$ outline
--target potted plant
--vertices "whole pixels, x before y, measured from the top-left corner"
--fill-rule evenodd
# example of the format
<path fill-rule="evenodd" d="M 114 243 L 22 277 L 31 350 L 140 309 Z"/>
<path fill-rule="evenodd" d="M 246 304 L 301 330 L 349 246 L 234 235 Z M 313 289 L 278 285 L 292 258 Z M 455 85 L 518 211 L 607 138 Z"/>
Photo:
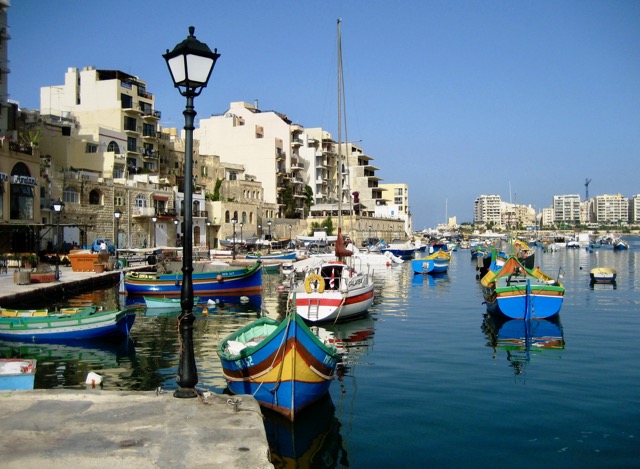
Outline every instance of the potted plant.
<path fill-rule="evenodd" d="M 105 267 L 106 267 L 104 263 L 96 261 L 93 265 L 94 265 L 94 271 L 97 273 L 102 273 L 105 271 Z"/>
<path fill-rule="evenodd" d="M 39 257 L 36 254 L 32 253 L 26 253 L 21 256 L 22 266 L 27 269 L 32 269 L 37 267 L 39 261 Z"/>

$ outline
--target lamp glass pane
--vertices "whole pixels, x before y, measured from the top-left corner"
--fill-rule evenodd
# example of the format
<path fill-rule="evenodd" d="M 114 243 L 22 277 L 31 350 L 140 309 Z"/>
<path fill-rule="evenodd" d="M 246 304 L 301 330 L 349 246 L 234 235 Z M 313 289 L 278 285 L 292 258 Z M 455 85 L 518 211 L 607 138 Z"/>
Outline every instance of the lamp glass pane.
<path fill-rule="evenodd" d="M 186 72 L 184 62 L 184 55 L 179 56 L 175 57 L 168 60 L 168 64 L 174 81 L 177 84 L 184 82 L 186 78 Z"/>
<path fill-rule="evenodd" d="M 193 55 L 186 55 L 186 61 L 188 69 L 189 80 L 192 85 L 196 83 L 205 85 L 209 77 L 210 72 L 213 65 L 213 60 L 210 58 Z"/>

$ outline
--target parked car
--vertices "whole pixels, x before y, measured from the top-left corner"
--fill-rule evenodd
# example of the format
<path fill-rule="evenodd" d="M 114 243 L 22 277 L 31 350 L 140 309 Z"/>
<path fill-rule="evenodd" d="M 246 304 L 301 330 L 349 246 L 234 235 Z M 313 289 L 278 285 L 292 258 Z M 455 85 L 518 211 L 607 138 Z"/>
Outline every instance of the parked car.
<path fill-rule="evenodd" d="M 104 242 L 107 246 L 107 250 L 109 254 L 111 254 L 115 255 L 116 251 L 115 245 L 114 244 L 112 240 L 105 238 L 96 238 L 93 242 L 91 250 L 93 254 L 99 252 L 101 243 Z"/>

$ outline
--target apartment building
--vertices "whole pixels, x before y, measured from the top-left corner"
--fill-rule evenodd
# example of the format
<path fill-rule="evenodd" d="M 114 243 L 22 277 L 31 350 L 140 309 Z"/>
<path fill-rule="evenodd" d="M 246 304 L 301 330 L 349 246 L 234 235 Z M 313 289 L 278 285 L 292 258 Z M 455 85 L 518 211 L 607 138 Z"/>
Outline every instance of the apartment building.
<path fill-rule="evenodd" d="M 629 222 L 635 224 L 640 223 L 640 194 L 637 194 L 629 199 Z"/>
<path fill-rule="evenodd" d="M 605 194 L 594 197 L 594 202 L 593 206 L 595 222 L 599 224 L 612 224 L 629 223 L 629 200 L 620 194 L 611 195 Z"/>
<path fill-rule="evenodd" d="M 264 204 L 258 223 L 263 224 L 268 219 L 287 217 L 292 218 L 303 218 L 307 196 L 306 192 L 305 167 L 300 156 L 300 149 L 311 144 L 305 137 L 302 127 L 293 123 L 286 115 L 272 111 L 259 110 L 257 103 L 253 105 L 245 102 L 231 102 L 228 110 L 223 114 L 201 119 L 199 128 L 194 131 L 194 137 L 200 141 L 200 152 L 209 155 L 217 155 L 222 163 L 233 163 L 242 165 L 262 184 Z"/>
<path fill-rule="evenodd" d="M 154 98 L 140 78 L 118 70 L 100 70 L 93 67 L 70 68 L 66 72 L 63 84 L 40 88 L 40 111 L 43 135 L 40 150 L 48 162 L 44 175 L 49 182 L 42 193 L 49 202 L 60 198 L 65 204 L 62 220 L 65 241 L 88 245 L 96 235 L 113 237 L 119 247 L 136 247 L 148 245 L 155 231 L 157 245 L 174 245 L 177 231 L 173 221 L 176 215 L 174 185 L 180 182 L 181 173 L 176 174 L 174 169 L 183 166 L 176 155 L 184 154 L 184 150 L 174 151 L 175 142 L 160 133 L 159 125 L 160 113 L 154 106 Z M 113 213 L 118 209 L 123 212 L 116 234 Z M 161 143 L 165 152 L 165 168 L 160 168 Z M 150 219 L 158 216 L 155 225 Z"/>
<path fill-rule="evenodd" d="M 474 224 L 485 224 L 492 223 L 496 225 L 502 225 L 501 203 L 501 199 L 499 195 L 481 195 L 475 199 L 474 206 Z"/>
<path fill-rule="evenodd" d="M 575 225 L 581 222 L 580 214 L 581 210 L 580 196 L 577 194 L 569 194 L 567 195 L 557 195 L 553 196 L 553 200 L 554 222 L 556 225 L 569 224 Z"/>

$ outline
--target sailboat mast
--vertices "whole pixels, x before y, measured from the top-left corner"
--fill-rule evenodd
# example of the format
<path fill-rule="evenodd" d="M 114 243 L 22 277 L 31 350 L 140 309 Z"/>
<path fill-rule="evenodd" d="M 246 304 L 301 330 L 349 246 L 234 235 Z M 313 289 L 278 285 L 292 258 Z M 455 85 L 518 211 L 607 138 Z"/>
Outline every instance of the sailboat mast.
<path fill-rule="evenodd" d="M 342 193 L 343 189 L 342 178 L 342 101 L 343 93 L 342 89 L 343 85 L 342 68 L 341 30 L 341 19 L 337 19 L 337 71 L 338 69 L 337 78 L 338 81 L 337 86 L 338 93 L 337 100 L 337 110 L 338 114 L 337 119 L 338 127 L 337 132 L 338 154 L 337 168 L 338 184 L 338 226 L 342 227 Z"/>

